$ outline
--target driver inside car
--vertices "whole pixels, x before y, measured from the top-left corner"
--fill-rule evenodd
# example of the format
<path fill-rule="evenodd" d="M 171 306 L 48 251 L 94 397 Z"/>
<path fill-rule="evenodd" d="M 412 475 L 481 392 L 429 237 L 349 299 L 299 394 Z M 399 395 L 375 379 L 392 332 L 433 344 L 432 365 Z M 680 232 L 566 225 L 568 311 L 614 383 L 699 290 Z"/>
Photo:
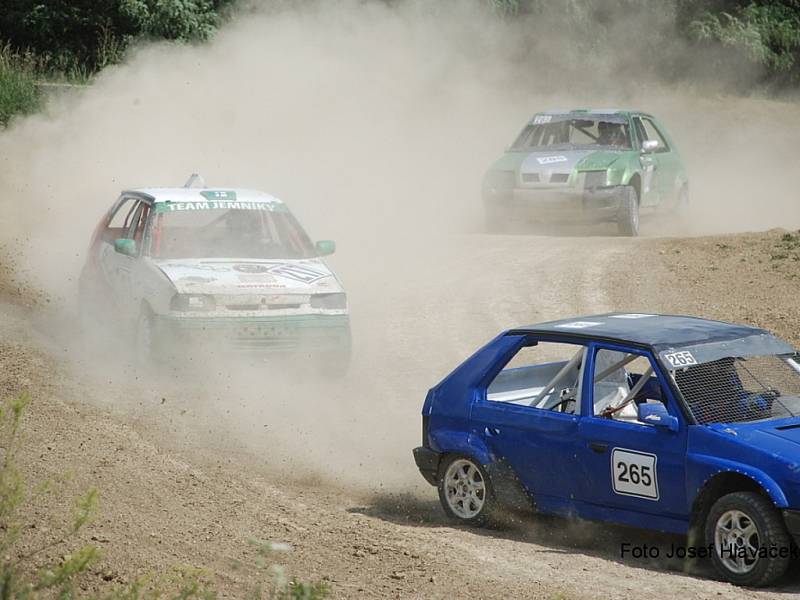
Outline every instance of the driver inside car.
<path fill-rule="evenodd" d="M 752 392 L 745 388 L 737 370 L 737 362 L 745 359 L 731 357 L 730 356 L 692 366 L 675 372 L 676 382 L 681 386 L 700 422 L 725 422 L 738 420 L 743 414 L 752 419 L 763 418 L 771 415 L 773 402 L 780 396 L 780 392 L 771 388 L 758 392 Z M 717 390 L 713 396 L 705 390 Z"/>
<path fill-rule="evenodd" d="M 272 239 L 268 236 L 260 215 L 252 211 L 231 209 L 225 216 L 226 233 L 224 241 L 230 251 L 236 254 L 241 258 L 257 257 L 263 255 L 263 250 L 273 243 Z"/>
<path fill-rule="evenodd" d="M 598 144 L 602 145 L 622 147 L 626 145 L 626 138 L 622 124 L 603 121 L 599 121 L 598 124 Z"/>
<path fill-rule="evenodd" d="M 604 349 L 596 353 L 595 364 L 594 401 L 594 415 L 599 416 L 604 415 L 610 410 L 621 406 L 630 393 L 629 379 L 624 364 L 627 354 L 621 352 Z M 638 420 L 638 411 L 635 402 L 629 402 L 623 408 L 614 412 L 612 418 L 624 420 Z"/>

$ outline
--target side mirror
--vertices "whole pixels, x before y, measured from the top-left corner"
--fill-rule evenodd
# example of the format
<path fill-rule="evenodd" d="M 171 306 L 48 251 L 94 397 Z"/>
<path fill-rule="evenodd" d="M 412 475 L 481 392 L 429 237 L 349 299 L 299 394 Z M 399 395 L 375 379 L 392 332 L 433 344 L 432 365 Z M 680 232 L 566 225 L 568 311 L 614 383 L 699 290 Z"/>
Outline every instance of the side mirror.
<path fill-rule="evenodd" d="M 659 140 L 646 140 L 642 142 L 641 149 L 642 153 L 648 153 L 655 152 L 659 148 L 660 144 Z"/>
<path fill-rule="evenodd" d="M 129 256 L 136 256 L 136 242 L 132 239 L 123 238 L 115 240 L 114 247 L 116 252 L 122 254 Z"/>
<path fill-rule="evenodd" d="M 330 255 L 334 253 L 336 249 L 336 245 L 335 241 L 331 240 L 321 240 L 316 242 L 315 246 L 318 256 L 325 256 Z"/>
<path fill-rule="evenodd" d="M 655 403 L 643 403 L 638 406 L 639 416 L 639 421 L 648 424 L 675 432 L 679 431 L 679 423 L 677 418 L 669 414 L 663 403 L 659 402 Z"/>

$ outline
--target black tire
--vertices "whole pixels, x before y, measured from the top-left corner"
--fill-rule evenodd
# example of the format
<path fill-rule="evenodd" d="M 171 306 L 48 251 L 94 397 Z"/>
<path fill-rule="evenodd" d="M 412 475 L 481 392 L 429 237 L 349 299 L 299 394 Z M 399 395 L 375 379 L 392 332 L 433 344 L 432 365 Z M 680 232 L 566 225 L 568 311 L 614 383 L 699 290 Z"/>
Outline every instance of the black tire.
<path fill-rule="evenodd" d="M 712 561 L 718 572 L 728 581 L 736 585 L 759 587 L 770 585 L 785 573 L 789 564 L 792 541 L 780 514 L 769 499 L 755 492 L 735 492 L 726 495 L 717 500 L 711 508 L 705 522 L 705 536 L 707 545 L 713 546 Z M 732 552 L 723 550 L 730 547 L 765 549 L 770 555 L 749 554 L 741 558 L 735 558 Z"/>
<path fill-rule="evenodd" d="M 617 214 L 617 220 L 618 232 L 622 235 L 631 237 L 638 236 L 639 232 L 639 199 L 636 190 L 633 186 L 623 186 L 620 202 Z"/>
<path fill-rule="evenodd" d="M 459 454 L 448 455 L 441 463 L 437 474 L 439 499 L 445 512 L 449 518 L 462 524 L 479 527 L 497 524 L 498 505 L 492 485 L 487 472 L 479 462 L 468 456 Z M 465 493 L 470 479 L 476 483 L 481 481 L 483 492 L 475 494 L 476 490 L 472 489 L 472 495 Z M 461 472 L 463 479 L 459 479 L 466 487 L 462 487 L 455 482 L 454 469 Z"/>
<path fill-rule="evenodd" d="M 142 366 L 151 366 L 157 361 L 158 355 L 158 347 L 156 331 L 154 325 L 153 313 L 148 307 L 144 306 L 141 311 L 137 319 L 135 326 L 135 343 L 134 350 L 136 354 L 135 359 Z"/>

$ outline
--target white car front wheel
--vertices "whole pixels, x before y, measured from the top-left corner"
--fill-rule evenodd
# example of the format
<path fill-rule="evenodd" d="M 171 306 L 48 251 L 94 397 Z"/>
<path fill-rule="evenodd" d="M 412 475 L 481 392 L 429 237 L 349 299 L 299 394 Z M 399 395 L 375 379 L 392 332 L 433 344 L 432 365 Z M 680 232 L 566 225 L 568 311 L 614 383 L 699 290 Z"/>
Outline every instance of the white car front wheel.
<path fill-rule="evenodd" d="M 147 311 L 143 310 L 140 314 L 137 320 L 136 331 L 136 355 L 137 361 L 141 364 L 146 364 L 150 362 L 154 356 L 154 342 L 155 336 L 152 315 Z"/>

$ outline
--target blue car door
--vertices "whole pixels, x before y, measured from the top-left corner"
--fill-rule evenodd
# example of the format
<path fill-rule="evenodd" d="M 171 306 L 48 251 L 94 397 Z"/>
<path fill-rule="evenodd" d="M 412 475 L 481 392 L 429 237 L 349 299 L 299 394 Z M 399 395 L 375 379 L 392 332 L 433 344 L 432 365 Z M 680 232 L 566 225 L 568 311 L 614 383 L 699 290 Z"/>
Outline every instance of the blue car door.
<path fill-rule="evenodd" d="M 473 405 L 471 416 L 475 433 L 481 437 L 492 452 L 510 465 L 523 485 L 532 496 L 539 511 L 565 514 L 570 512 L 580 478 L 575 468 L 575 443 L 580 417 L 577 413 L 579 399 L 575 398 L 584 351 L 584 346 L 572 345 L 573 359 L 504 370 Z M 563 371 L 562 381 L 558 382 L 550 392 L 542 390 Z"/>
<path fill-rule="evenodd" d="M 656 515 L 662 522 L 647 521 L 655 528 L 683 532 L 687 512 L 685 460 L 687 443 L 687 428 L 661 371 L 650 355 L 641 350 L 611 345 L 596 345 L 590 353 L 583 380 L 584 395 L 583 416 L 579 424 L 577 454 L 582 470 L 582 485 L 579 494 L 582 514 L 587 518 L 615 521 L 632 525 L 642 525 L 641 515 Z M 667 408 L 674 430 L 639 420 L 643 404 L 650 404 L 650 408 Z M 652 406 L 660 402 L 662 406 Z"/>

